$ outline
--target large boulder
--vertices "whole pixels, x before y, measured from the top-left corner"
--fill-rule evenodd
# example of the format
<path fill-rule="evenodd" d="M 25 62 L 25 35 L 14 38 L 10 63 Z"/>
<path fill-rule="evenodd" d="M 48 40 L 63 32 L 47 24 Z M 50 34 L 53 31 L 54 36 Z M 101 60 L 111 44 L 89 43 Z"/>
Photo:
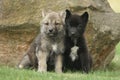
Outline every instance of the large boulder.
<path fill-rule="evenodd" d="M 41 10 L 45 8 L 50 8 L 52 10 L 58 11 L 63 10 L 65 9 L 67 5 L 64 2 L 64 0 L 57 1 L 53 0 L 47 1 L 49 0 L 0 0 L 0 65 L 2 65 L 15 66 L 20 60 L 30 44 L 37 34 L 38 34 L 40 25 L 41 15 Z"/>
<path fill-rule="evenodd" d="M 47 8 L 52 10 L 57 11 L 65 10 L 66 8 L 70 9 L 74 13 L 81 14 L 85 11 L 88 11 L 90 16 L 88 25 L 87 26 L 86 34 L 85 35 L 87 42 L 89 50 L 93 58 L 93 68 L 96 69 L 100 68 L 104 68 L 110 63 L 113 58 L 115 54 L 114 50 L 116 45 L 120 40 L 120 14 L 114 13 L 109 4 L 107 1 L 108 0 L 56 0 L 49 0 L 51 1 L 45 0 L 0 0 L 0 63 L 6 65 L 13 66 L 17 64 L 22 57 L 24 53 L 27 49 L 32 41 L 38 33 L 39 31 L 39 25 L 41 18 L 41 10 L 45 8 L 46 9 Z"/>

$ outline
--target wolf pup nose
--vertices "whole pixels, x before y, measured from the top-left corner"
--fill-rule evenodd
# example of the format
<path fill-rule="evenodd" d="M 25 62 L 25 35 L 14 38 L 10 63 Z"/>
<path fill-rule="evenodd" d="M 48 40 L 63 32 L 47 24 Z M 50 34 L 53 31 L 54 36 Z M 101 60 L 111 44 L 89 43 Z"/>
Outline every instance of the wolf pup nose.
<path fill-rule="evenodd" d="M 53 31 L 53 29 L 49 29 L 49 32 L 52 33 Z"/>

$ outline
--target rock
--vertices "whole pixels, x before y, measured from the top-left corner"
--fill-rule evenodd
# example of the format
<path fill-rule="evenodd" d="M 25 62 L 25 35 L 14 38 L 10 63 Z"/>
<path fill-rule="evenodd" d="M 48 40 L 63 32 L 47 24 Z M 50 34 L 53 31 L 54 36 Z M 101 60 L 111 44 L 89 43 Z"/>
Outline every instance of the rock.
<path fill-rule="evenodd" d="M 66 4 L 64 0 L 57 1 L 53 0 L 49 1 L 45 0 L 0 0 L 0 16 L 1 14 L 0 21 L 0 25 L 2 25 L 2 27 L 5 26 L 15 26 L 20 25 L 25 23 L 34 24 L 38 26 L 39 26 L 40 21 L 41 17 L 41 10 L 44 8 L 49 8 L 53 10 L 60 11 L 58 10 L 62 10 L 66 8 Z"/>
<path fill-rule="evenodd" d="M 39 26 L 41 18 L 41 10 L 45 8 L 46 9 L 47 8 L 55 11 L 59 11 L 64 10 L 67 8 L 72 9 L 70 10 L 78 14 L 82 14 L 84 11 L 88 11 L 90 16 L 88 25 L 87 26 L 86 34 L 85 35 L 86 37 L 89 50 L 93 58 L 93 69 L 106 68 L 107 65 L 111 62 L 114 57 L 115 53 L 113 50 L 114 50 L 116 45 L 120 40 L 120 14 L 115 13 L 111 8 L 107 0 L 62 0 L 58 1 L 54 0 L 49 1 L 45 0 L 0 0 L 0 47 L 0 61 L 1 65 L 15 66 L 19 61 L 22 57 L 24 53 L 27 49 L 28 47 L 39 31 Z"/>

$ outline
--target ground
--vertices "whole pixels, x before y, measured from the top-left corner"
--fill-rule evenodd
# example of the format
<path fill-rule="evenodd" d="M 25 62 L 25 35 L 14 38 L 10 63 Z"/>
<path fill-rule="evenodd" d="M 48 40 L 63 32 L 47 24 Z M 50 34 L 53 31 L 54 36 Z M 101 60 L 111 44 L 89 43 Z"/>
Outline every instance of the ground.
<path fill-rule="evenodd" d="M 116 55 L 115 57 L 111 63 L 106 70 L 103 70 L 93 71 L 88 74 L 83 74 L 80 72 L 72 72 L 68 71 L 67 73 L 59 74 L 57 74 L 54 72 L 40 73 L 36 71 L 32 70 L 21 70 L 16 68 L 12 68 L 5 66 L 0 66 L 0 80 L 49 80 L 47 79 L 52 80 L 81 80 L 79 79 L 84 80 L 119 80 L 120 78 L 119 73 L 120 75 L 120 63 L 119 65 L 120 60 L 119 55 L 120 57 L 120 42 L 118 46 L 117 44 L 116 51 Z"/>
<path fill-rule="evenodd" d="M 22 57 L 24 55 L 30 44 L 33 40 L 39 31 L 38 28 L 39 30 L 39 28 L 33 25 L 31 25 L 25 24 L 27 25 L 22 26 L 24 25 L 21 25 L 17 27 L 2 28 L 1 26 L 0 31 L 0 65 L 4 65 L 11 66 L 15 67 L 18 63 Z M 27 29 L 28 27 L 29 29 L 29 30 Z"/>

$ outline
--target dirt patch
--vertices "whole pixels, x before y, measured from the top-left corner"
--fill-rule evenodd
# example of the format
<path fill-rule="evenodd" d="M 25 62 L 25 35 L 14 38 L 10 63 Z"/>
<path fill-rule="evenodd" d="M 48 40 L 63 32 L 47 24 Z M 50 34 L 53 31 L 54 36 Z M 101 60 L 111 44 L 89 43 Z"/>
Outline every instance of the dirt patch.
<path fill-rule="evenodd" d="M 24 55 L 30 44 L 38 33 L 39 31 L 39 27 L 38 27 L 34 25 L 24 24 L 25 25 L 21 25 L 16 27 L 12 27 L 0 28 L 0 65 L 15 66 L 16 66 L 22 57 Z"/>

